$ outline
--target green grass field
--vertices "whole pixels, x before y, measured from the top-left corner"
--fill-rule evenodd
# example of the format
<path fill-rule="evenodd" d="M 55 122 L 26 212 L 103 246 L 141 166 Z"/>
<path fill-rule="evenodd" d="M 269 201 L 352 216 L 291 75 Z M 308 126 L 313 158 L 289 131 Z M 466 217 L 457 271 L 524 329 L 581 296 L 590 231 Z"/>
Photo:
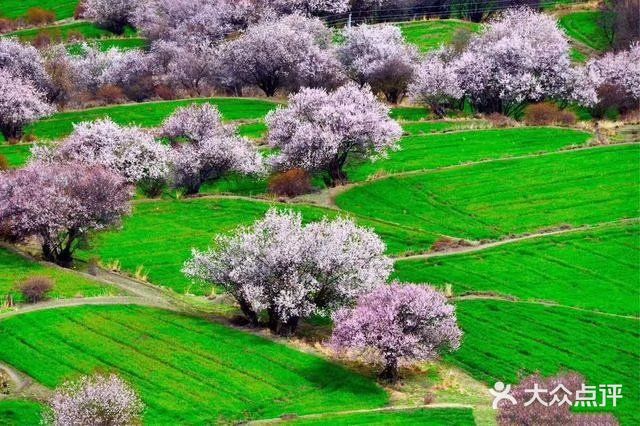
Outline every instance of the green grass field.
<path fill-rule="evenodd" d="M 224 423 L 250 418 L 273 418 L 285 413 L 307 414 L 378 407 L 387 403 L 387 394 L 371 380 L 355 374 L 325 360 L 252 335 L 204 320 L 163 311 L 131 306 L 96 306 L 35 312 L 0 321 L 0 332 L 6 344 L 0 345 L 0 360 L 9 363 L 46 386 L 53 387 L 68 379 L 98 371 L 117 372 L 134 386 L 146 405 L 145 422 L 149 424 L 203 424 Z"/>
<path fill-rule="evenodd" d="M 435 232 L 450 236 L 482 239 L 522 233 L 567 224 L 576 226 L 637 217 L 640 203 L 638 163 L 640 148 L 637 144 L 551 154 L 533 158 L 490 162 L 446 170 L 401 177 L 393 177 L 356 187 L 338 196 L 335 203 L 344 210 L 381 219 L 413 229 Z"/>
<path fill-rule="evenodd" d="M 400 143 L 401 150 L 389 153 L 389 158 L 373 162 L 369 161 L 351 165 L 346 170 L 351 181 L 362 181 L 370 177 L 403 172 L 424 170 L 470 162 L 553 151 L 572 146 L 584 145 L 592 136 L 588 133 L 569 129 L 551 128 L 536 128 L 532 127 L 475 131 L 464 131 L 451 133 L 404 137 Z"/>
<path fill-rule="evenodd" d="M 344 414 L 324 415 L 320 417 L 300 419 L 284 422 L 285 424 L 298 425 L 400 425 L 414 425 L 418 424 L 434 426 L 452 426 L 475 425 L 471 409 L 416 409 L 412 410 L 385 411 L 364 413 Z"/>
<path fill-rule="evenodd" d="M 6 157 L 8 161 L 9 166 L 13 168 L 19 167 L 25 164 L 30 156 L 30 150 L 32 145 L 30 144 L 6 145 L 0 144 L 0 154 Z"/>
<path fill-rule="evenodd" d="M 179 292 L 206 293 L 210 289 L 191 284 L 180 272 L 183 264 L 190 256 L 192 246 L 202 249 L 208 248 L 215 234 L 231 231 L 239 225 L 248 225 L 263 216 L 270 206 L 293 209 L 301 212 L 305 221 L 318 220 L 325 216 L 332 216 L 337 213 L 332 210 L 303 205 L 283 204 L 227 198 L 217 199 L 198 198 L 181 201 L 145 201 L 136 203 L 133 215 L 125 219 L 122 230 L 97 234 L 92 242 L 93 249 L 80 255 L 84 257 L 97 256 L 104 262 L 119 260 L 124 271 L 133 272 L 141 266 L 151 282 L 169 287 Z M 389 252 L 397 254 L 424 250 L 431 246 L 436 237 L 431 233 L 391 226 L 379 221 L 355 218 L 360 225 L 374 228 L 385 241 Z"/>
<path fill-rule="evenodd" d="M 559 20 L 560 26 L 564 29 L 568 36 L 589 47 L 599 52 L 603 52 L 609 48 L 610 44 L 605 34 L 602 29 L 597 23 L 601 12 L 595 11 L 579 11 L 564 15 Z"/>
<path fill-rule="evenodd" d="M 463 343 L 459 351 L 445 357 L 491 387 L 497 381 L 508 383 L 517 383 L 520 377 L 537 371 L 544 375 L 552 375 L 564 370 L 577 371 L 585 377 L 589 385 L 623 384 L 623 398 L 617 401 L 617 407 L 611 407 L 611 401 L 606 409 L 617 416 L 623 425 L 640 424 L 640 383 L 638 379 L 638 368 L 640 361 L 640 331 L 638 319 L 619 318 L 556 307 L 546 307 L 534 304 L 476 300 L 459 302 L 457 306 L 458 319 L 465 333 Z"/>
<path fill-rule="evenodd" d="M 119 105 L 75 111 L 60 112 L 47 119 L 34 123 L 25 130 L 25 134 L 30 134 L 39 139 L 57 139 L 68 135 L 73 129 L 73 124 L 83 121 L 90 121 L 101 118 L 108 117 L 121 125 L 134 124 L 144 127 L 153 127 L 157 126 L 178 107 L 189 105 L 193 103 L 200 104 L 207 102 L 217 105 L 224 119 L 229 121 L 234 120 L 255 120 L 263 118 L 268 112 L 276 107 L 277 103 L 268 100 L 237 98 L 213 98 L 209 99 L 191 99 L 175 101 L 166 101 Z"/>
<path fill-rule="evenodd" d="M 444 120 L 430 121 L 418 121 L 414 122 L 406 121 L 402 123 L 402 127 L 405 133 L 406 134 L 415 136 L 436 133 L 465 130 L 475 130 L 489 128 L 490 124 L 486 120 L 472 119 L 466 120 L 454 120 L 448 121 Z"/>
<path fill-rule="evenodd" d="M 117 288 L 86 278 L 80 275 L 60 268 L 45 266 L 28 260 L 4 248 L 0 248 L 0 282 L 0 299 L 9 294 L 14 295 L 14 301 L 22 302 L 22 295 L 15 290 L 15 285 L 33 276 L 44 276 L 50 278 L 54 284 L 54 288 L 49 295 L 50 298 L 61 298 L 107 296 L 122 294 Z"/>
<path fill-rule="evenodd" d="M 37 403 L 31 401 L 21 400 L 4 400 L 0 399 L 0 425 L 5 426 L 19 426 L 36 425 L 40 424 L 42 407 Z"/>
<path fill-rule="evenodd" d="M 88 40 L 115 36 L 115 34 L 107 30 L 98 27 L 92 23 L 82 21 L 80 22 L 75 22 L 58 25 L 26 29 L 13 32 L 5 35 L 9 37 L 16 37 L 25 42 L 29 42 L 33 40 L 40 34 L 47 34 L 53 39 L 59 39 L 64 42 L 68 41 L 69 36 L 79 35 Z M 127 37 L 133 37 L 136 31 L 131 28 L 127 28 L 122 36 Z"/>
<path fill-rule="evenodd" d="M 77 6 L 79 0 L 4 0 L 0 2 L 0 17 L 4 17 L 13 19 L 16 18 L 23 17 L 30 8 L 36 7 L 55 12 L 56 16 L 58 20 L 72 17 Z"/>
<path fill-rule="evenodd" d="M 472 32 L 477 32 L 481 25 L 454 19 L 449 20 L 434 20 L 407 22 L 398 24 L 407 42 L 414 44 L 423 52 L 425 52 L 439 48 L 443 44 L 449 44 L 458 30 L 465 29 Z"/>
<path fill-rule="evenodd" d="M 640 303 L 629 303 L 637 297 L 638 273 L 637 266 L 640 261 L 640 227 L 637 222 L 630 224 L 618 224 L 591 230 L 533 239 L 478 251 L 473 253 L 414 260 L 398 260 L 395 265 L 395 276 L 402 281 L 418 283 L 431 283 L 440 287 L 449 282 L 455 294 L 488 292 L 517 297 L 524 300 L 544 300 L 564 305 L 616 314 L 640 316 Z"/>

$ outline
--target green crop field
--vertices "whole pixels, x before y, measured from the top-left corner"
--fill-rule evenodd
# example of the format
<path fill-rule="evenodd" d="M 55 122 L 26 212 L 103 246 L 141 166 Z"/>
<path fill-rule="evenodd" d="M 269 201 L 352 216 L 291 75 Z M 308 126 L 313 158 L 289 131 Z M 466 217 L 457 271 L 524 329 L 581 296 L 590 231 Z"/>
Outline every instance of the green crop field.
<path fill-rule="evenodd" d="M 427 230 L 451 236 L 481 239 L 535 231 L 539 229 L 568 224 L 576 226 L 638 216 L 640 175 L 638 171 L 639 145 L 609 147 L 552 154 L 531 158 L 489 162 L 446 170 L 401 177 L 392 177 L 356 187 L 336 197 L 337 205 L 347 211 L 378 218 L 414 229 Z"/>
<path fill-rule="evenodd" d="M 34 8 L 36 7 L 55 12 L 56 16 L 58 20 L 72 17 L 77 6 L 79 0 L 4 0 L 0 2 L 0 17 L 4 17 L 13 19 L 16 18 L 23 17 L 30 8 Z"/>
<path fill-rule="evenodd" d="M 0 425 L 5 426 L 18 426 L 35 425 L 40 424 L 41 418 L 41 407 L 38 403 L 22 400 L 6 400 L 0 399 Z"/>
<path fill-rule="evenodd" d="M 296 204 L 282 204 L 238 199 L 222 198 L 216 199 L 198 198 L 184 201 L 145 201 L 136 203 L 133 215 L 125 220 L 122 230 L 97 234 L 92 243 L 93 249 L 82 255 L 86 257 L 93 255 L 98 256 L 104 263 L 119 260 L 124 270 L 131 272 L 142 267 L 151 282 L 170 287 L 179 292 L 191 292 L 201 294 L 209 290 L 193 286 L 180 272 L 183 262 L 189 258 L 192 246 L 202 249 L 208 248 L 215 234 L 231 231 L 239 225 L 248 225 L 264 215 L 270 206 L 293 209 L 302 213 L 305 221 L 317 220 L 325 216 L 332 216 L 337 213 L 332 210 Z M 434 242 L 436 237 L 431 233 L 391 226 L 379 221 L 364 219 L 356 219 L 360 224 L 374 228 L 386 242 L 390 253 L 402 253 L 425 250 Z"/>
<path fill-rule="evenodd" d="M 88 40 L 115 36 L 115 34 L 107 30 L 98 27 L 92 23 L 82 21 L 80 22 L 74 22 L 66 24 L 49 26 L 36 28 L 31 28 L 17 31 L 7 34 L 8 37 L 18 37 L 21 41 L 28 42 L 34 40 L 40 34 L 47 34 L 53 39 L 59 39 L 66 42 L 70 36 L 75 36 L 79 35 Z M 126 28 L 124 35 L 126 37 L 130 37 L 135 35 L 135 31 L 130 28 Z"/>
<path fill-rule="evenodd" d="M 114 121 L 122 125 L 133 124 L 145 127 L 153 127 L 157 126 L 178 107 L 185 106 L 195 103 L 200 104 L 207 102 L 214 104 L 218 107 L 225 120 L 254 120 L 263 118 L 268 112 L 276 107 L 277 103 L 267 100 L 235 98 L 211 98 L 209 99 L 191 99 L 176 101 L 165 101 L 111 106 L 75 111 L 67 111 L 58 113 L 49 118 L 33 124 L 26 129 L 25 133 L 30 134 L 40 139 L 57 139 L 68 135 L 73 129 L 73 124 L 83 121 L 90 121 L 101 118 L 109 117 Z"/>
<path fill-rule="evenodd" d="M 640 303 L 629 303 L 636 297 L 638 281 L 637 265 L 640 260 L 640 226 L 636 222 L 629 224 L 616 224 L 595 229 L 533 239 L 478 251 L 473 253 L 414 260 L 398 260 L 395 265 L 395 276 L 402 281 L 418 283 L 430 283 L 443 287 L 445 283 L 450 283 L 455 294 L 488 292 L 517 297 L 526 300 L 543 300 L 576 307 L 617 314 L 640 316 Z M 609 273 L 614 268 L 615 274 Z"/>
<path fill-rule="evenodd" d="M 596 11 L 580 11 L 567 14 L 563 16 L 559 19 L 560 26 L 564 29 L 568 36 L 589 47 L 599 52 L 603 52 L 611 46 L 604 32 L 598 23 L 600 12 Z"/>
<path fill-rule="evenodd" d="M 414 136 L 434 133 L 465 130 L 473 130 L 489 128 L 490 124 L 486 120 L 472 119 L 467 119 L 465 120 L 456 120 L 448 121 L 444 120 L 430 121 L 415 121 L 417 122 L 406 121 L 401 124 L 405 134 L 414 135 Z"/>
<path fill-rule="evenodd" d="M 434 20 L 407 22 L 398 24 L 407 42 L 414 44 L 423 52 L 425 52 L 436 49 L 441 45 L 450 43 L 457 31 L 464 29 L 473 32 L 477 31 L 481 28 L 479 24 L 459 20 L 452 19 L 448 20 Z"/>
<path fill-rule="evenodd" d="M 98 371 L 117 372 L 134 386 L 146 405 L 145 421 L 150 424 L 209 424 L 251 418 L 271 418 L 286 413 L 307 414 L 377 407 L 387 403 L 387 395 L 374 381 L 355 374 L 325 360 L 258 337 L 201 319 L 141 307 L 125 306 L 98 307 L 94 306 L 36 312 L 0 321 L 0 333 L 5 344 L 0 345 L 0 360 L 9 363 L 46 386 L 53 387 L 68 379 Z"/>
<path fill-rule="evenodd" d="M 569 129 L 549 128 L 515 128 L 477 131 L 465 131 L 442 134 L 404 137 L 400 143 L 400 150 L 389 154 L 389 158 L 373 162 L 369 161 L 352 165 L 346 169 L 350 181 L 361 181 L 373 176 L 423 170 L 469 162 L 546 152 L 586 143 L 592 137 L 588 133 Z"/>
<path fill-rule="evenodd" d="M 8 294 L 12 294 L 17 302 L 22 301 L 22 295 L 15 290 L 15 285 L 30 277 L 41 276 L 50 278 L 55 285 L 48 297 L 55 298 L 88 297 L 98 296 L 117 295 L 121 293 L 117 288 L 98 282 L 61 268 L 44 266 L 28 260 L 4 248 L 0 248 L 0 288 L 0 300 Z"/>
<path fill-rule="evenodd" d="M 6 145 L 0 144 L 0 155 L 6 156 L 9 166 L 13 168 L 19 167 L 25 164 L 30 156 L 30 150 L 32 145 L 28 144 Z"/>
<path fill-rule="evenodd" d="M 384 425 L 414 425 L 418 424 L 434 426 L 452 426 L 475 425 L 471 409 L 416 409 L 414 410 L 402 410 L 398 411 L 388 410 L 376 412 L 345 414 L 324 415 L 316 418 L 305 418 L 284 422 L 285 424 L 298 425 Z"/>
<path fill-rule="evenodd" d="M 638 319 L 621 318 L 557 307 L 547 307 L 534 304 L 476 300 L 457 303 L 458 318 L 465 333 L 463 343 L 459 351 L 445 358 L 491 386 L 497 381 L 508 383 L 517 383 L 520 377 L 537 371 L 544 375 L 553 375 L 563 370 L 576 371 L 583 375 L 589 385 L 623 384 L 623 398 L 617 401 L 617 407 L 611 407 L 610 400 L 608 408 L 599 410 L 613 412 L 623 424 L 632 425 L 640 423 L 640 384 L 637 379 L 640 360 L 640 331 Z"/>

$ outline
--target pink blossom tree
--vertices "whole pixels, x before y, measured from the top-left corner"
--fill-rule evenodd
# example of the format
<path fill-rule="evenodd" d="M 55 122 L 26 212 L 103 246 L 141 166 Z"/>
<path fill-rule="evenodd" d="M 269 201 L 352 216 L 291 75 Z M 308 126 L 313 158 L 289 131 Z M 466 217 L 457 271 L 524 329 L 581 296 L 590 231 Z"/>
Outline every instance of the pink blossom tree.
<path fill-rule="evenodd" d="M 34 163 L 25 168 L 5 173 L 0 176 L 0 222 L 8 225 L 10 237 L 18 241 L 25 241 L 34 237 L 42 244 L 42 252 L 45 259 L 66 267 L 71 266 L 73 262 L 72 256 L 77 244 L 89 231 L 103 229 L 117 225 L 122 217 L 130 211 L 129 201 L 133 192 L 121 176 L 98 166 L 90 166 L 69 163 L 61 164 L 48 164 Z"/>
<path fill-rule="evenodd" d="M 151 54 L 156 63 L 160 80 L 172 87 L 181 88 L 193 93 L 203 94 L 207 88 L 213 87 L 219 80 L 216 65 L 217 48 L 206 43 L 194 43 L 185 46 L 173 41 L 158 40 L 151 45 Z"/>
<path fill-rule="evenodd" d="M 271 9 L 276 13 L 281 15 L 300 13 L 307 15 L 327 13 L 345 13 L 349 8 L 349 0 L 258 0 L 254 2 L 263 8 L 263 14 L 265 9 Z"/>
<path fill-rule="evenodd" d="M 250 26 L 243 35 L 236 39 L 222 43 L 218 60 L 222 79 L 229 83 L 234 82 L 241 85 L 257 86 L 269 97 L 274 96 L 277 90 L 285 87 L 294 88 L 307 82 L 317 86 L 324 86 L 325 81 L 318 81 L 320 76 L 329 81 L 326 85 L 331 86 L 339 79 L 337 62 L 333 56 L 330 43 L 331 33 L 319 20 L 307 18 L 299 15 L 293 15 L 274 21 L 268 21 Z"/>
<path fill-rule="evenodd" d="M 434 288 L 424 285 L 404 285 L 397 282 L 390 285 L 382 285 L 373 291 L 360 297 L 355 308 L 347 308 L 337 311 L 333 317 L 335 325 L 330 343 L 338 352 L 366 353 L 372 356 L 375 362 L 380 362 L 384 367 L 380 375 L 381 379 L 391 382 L 397 381 L 399 363 L 434 359 L 441 350 L 456 350 L 460 345 L 462 333 L 457 324 L 454 306 L 448 304 L 446 298 Z"/>
<path fill-rule="evenodd" d="M 458 57 L 452 61 L 451 65 L 465 94 L 478 109 L 484 112 L 497 112 L 510 113 L 517 112 L 525 102 L 541 100 L 546 97 L 554 98 L 564 89 L 570 68 L 569 47 L 566 35 L 558 26 L 556 19 L 549 15 L 526 8 L 507 9 L 486 27 L 484 31 L 471 39 L 468 48 Z"/>
<path fill-rule="evenodd" d="M 368 84 L 374 92 L 383 92 L 389 102 L 396 103 L 402 99 L 412 78 L 418 58 L 418 53 L 415 46 L 406 43 L 399 28 L 391 25 L 362 25 L 345 30 L 345 40 L 338 50 L 339 56 L 351 78 L 361 85 Z"/>
<path fill-rule="evenodd" d="M 402 133 L 400 126 L 389 117 L 389 108 L 377 100 L 368 87 L 360 88 L 353 84 L 349 84 L 329 93 L 322 89 L 304 89 L 289 98 L 288 106 L 277 110 L 269 114 L 266 119 L 269 130 L 269 143 L 271 147 L 279 149 L 281 153 L 272 160 L 276 166 L 287 168 L 300 168 L 310 171 L 324 171 L 328 173 L 328 183 L 334 185 L 345 181 L 347 177 L 342 169 L 349 158 L 374 158 L 385 155 L 387 150 L 397 148 L 396 144 Z"/>
<path fill-rule="evenodd" d="M 144 405 L 133 389 L 123 380 L 115 374 L 107 375 L 84 376 L 74 382 L 66 382 L 55 390 L 50 402 L 50 411 L 45 414 L 45 421 L 56 426 L 85 425 L 96 425 L 125 426 L 139 423 L 144 409 Z"/>
<path fill-rule="evenodd" d="M 460 87 L 456 73 L 436 54 L 428 56 L 417 68 L 414 79 L 408 89 L 410 99 L 414 102 L 428 106 L 434 113 L 441 117 L 445 115 L 444 107 L 453 104 L 451 103 L 462 98 L 464 94 Z"/>
<path fill-rule="evenodd" d="M 49 147 L 45 146 L 37 147 L 33 151 L 33 157 L 39 160 L 45 160 L 57 162 L 73 162 L 77 164 L 94 165 L 100 165 L 121 175 L 127 182 L 140 185 L 148 195 L 157 196 L 169 174 L 170 166 L 169 148 L 155 140 L 153 136 L 138 127 L 123 127 L 115 123 L 110 119 L 106 118 L 90 122 L 83 122 L 75 125 L 72 133 L 57 146 Z"/>
<path fill-rule="evenodd" d="M 42 93 L 48 96 L 52 82 L 45 68 L 44 59 L 38 50 L 34 47 L 28 44 L 24 44 L 14 38 L 0 38 L 0 70 L 5 70 L 28 81 Z"/>
<path fill-rule="evenodd" d="M 187 194 L 194 194 L 198 192 L 200 187 L 205 181 L 219 178 L 226 173 L 231 172 L 259 175 L 264 172 L 263 160 L 260 154 L 248 139 L 238 136 L 234 128 L 222 124 L 221 117 L 216 107 L 210 104 L 205 104 L 179 108 L 169 117 L 164 122 L 161 131 L 161 135 L 175 142 L 171 153 L 172 175 L 173 187 L 183 188 Z M 187 143 L 178 143 L 183 140 Z"/>
<path fill-rule="evenodd" d="M 111 31 L 117 34 L 122 34 L 125 27 L 131 23 L 133 14 L 136 7 L 139 2 L 138 0 L 84 0 L 84 17 L 94 22 L 98 25 Z"/>
<path fill-rule="evenodd" d="M 27 125 L 41 118 L 51 115 L 56 109 L 46 101 L 44 93 L 35 87 L 30 82 L 15 75 L 4 69 L 0 69 L 0 132 L 7 139 L 19 138 L 22 134 L 23 128 Z"/>
<path fill-rule="evenodd" d="M 267 313 L 270 330 L 282 335 L 290 335 L 296 330 L 299 321 L 314 313 L 323 313 L 345 305 L 387 279 L 392 267 L 392 261 L 383 255 L 385 246 L 373 232 L 356 226 L 353 222 L 342 218 L 332 221 L 325 220 L 305 227 L 300 214 L 289 211 L 280 212 L 271 208 L 266 216 L 249 227 L 240 228 L 231 236 L 216 236 L 214 248 L 202 252 L 194 249 L 192 258 L 186 263 L 183 270 L 188 277 L 211 283 L 221 284 L 237 301 L 242 311 L 253 325 L 257 325 L 260 314 Z"/>
<path fill-rule="evenodd" d="M 586 67 L 589 76 L 593 85 L 598 91 L 602 93 L 605 87 L 616 90 L 620 93 L 618 101 L 622 104 L 617 106 L 627 106 L 630 108 L 637 106 L 640 101 L 640 42 L 636 42 L 630 46 L 629 50 L 625 50 L 614 53 L 610 52 L 606 53 L 600 58 L 589 61 Z"/>

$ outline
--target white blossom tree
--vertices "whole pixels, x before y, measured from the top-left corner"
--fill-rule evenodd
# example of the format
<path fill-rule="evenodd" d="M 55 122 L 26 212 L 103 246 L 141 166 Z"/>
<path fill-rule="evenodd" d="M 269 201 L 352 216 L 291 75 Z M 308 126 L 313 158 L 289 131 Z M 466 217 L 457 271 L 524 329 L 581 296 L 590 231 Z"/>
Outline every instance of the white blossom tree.
<path fill-rule="evenodd" d="M 72 133 L 57 146 L 50 147 L 44 146 L 33 149 L 33 156 L 36 161 L 63 162 L 73 162 L 77 164 L 100 165 L 119 174 L 129 183 L 139 184 L 149 195 L 157 196 L 169 174 L 170 166 L 169 148 L 155 140 L 153 136 L 138 127 L 123 127 L 115 123 L 110 119 L 106 118 L 90 122 L 83 122 L 75 125 Z"/>
<path fill-rule="evenodd" d="M 558 26 L 556 19 L 549 15 L 526 8 L 507 9 L 486 27 L 484 31 L 471 39 L 468 48 L 452 61 L 451 65 L 466 96 L 480 111 L 511 113 L 517 111 L 526 101 L 539 101 L 546 97 L 553 98 L 564 91 L 570 71 L 569 45 L 565 34 Z"/>
<path fill-rule="evenodd" d="M 222 43 L 218 60 L 222 79 L 229 84 L 234 81 L 242 85 L 253 85 L 258 87 L 268 96 L 273 96 L 279 88 L 294 88 L 305 83 L 317 86 L 333 86 L 339 78 L 338 74 L 339 70 L 338 64 L 333 55 L 330 41 L 331 33 L 317 18 L 311 19 L 296 14 L 273 21 L 268 21 L 250 26 L 243 35 L 236 39 Z M 323 81 L 318 81 L 321 76 Z"/>
<path fill-rule="evenodd" d="M 84 0 L 83 6 L 84 8 L 84 17 L 94 22 L 98 25 L 111 31 L 117 34 L 122 34 L 125 27 L 131 23 L 134 11 L 140 0 Z"/>
<path fill-rule="evenodd" d="M 29 81 L 19 77 L 4 69 L 0 69 L 0 132 L 7 139 L 12 139 L 19 138 L 22 134 L 24 126 L 41 118 L 51 115 L 56 109 L 46 101 L 44 93 L 38 89 Z"/>
<path fill-rule="evenodd" d="M 597 88 L 604 85 L 618 86 L 627 97 L 636 103 L 640 101 L 640 42 L 636 42 L 627 50 L 620 51 L 616 53 L 607 52 L 600 58 L 589 61 L 587 67 L 594 83 Z"/>
<path fill-rule="evenodd" d="M 345 181 L 347 177 L 342 169 L 349 158 L 374 158 L 385 155 L 387 150 L 397 148 L 396 144 L 402 134 L 401 126 L 389 117 L 389 108 L 377 100 L 368 87 L 360 88 L 353 84 L 349 84 L 329 93 L 322 89 L 304 89 L 289 98 L 288 106 L 270 113 L 266 119 L 269 130 L 269 143 L 271 147 L 279 149 L 280 153 L 272 160 L 277 167 L 286 168 L 298 167 L 310 171 L 324 171 L 328 173 L 328 183 L 334 185 Z"/>
<path fill-rule="evenodd" d="M 186 262 L 183 271 L 189 277 L 211 283 L 221 284 L 237 301 L 241 309 L 252 324 L 256 325 L 261 314 L 267 313 L 270 330 L 282 335 L 290 335 L 297 328 L 299 321 L 314 313 L 323 313 L 345 305 L 385 281 L 391 272 L 392 261 L 383 255 L 385 244 L 371 231 L 358 227 L 347 219 L 327 220 L 304 227 L 300 213 L 270 209 L 264 218 L 256 222 L 250 227 L 241 227 L 233 235 L 216 237 L 214 247 L 206 251 L 193 250 L 192 258 Z"/>
<path fill-rule="evenodd" d="M 51 88 L 52 82 L 45 68 L 45 64 L 42 56 L 36 48 L 28 44 L 24 44 L 14 38 L 0 38 L 0 69 L 27 80 L 43 94 L 48 95 Z"/>
<path fill-rule="evenodd" d="M 96 425 L 125 426 L 138 423 L 144 409 L 144 405 L 133 389 L 128 384 L 115 374 L 107 375 L 84 376 L 75 381 L 65 383 L 55 390 L 50 402 L 50 411 L 45 414 L 45 422 L 58 426 L 85 425 Z"/>
<path fill-rule="evenodd" d="M 408 89 L 410 99 L 414 102 L 428 106 L 434 113 L 441 117 L 444 116 L 444 107 L 451 104 L 451 102 L 462 98 L 464 94 L 458 82 L 457 75 L 447 63 L 445 63 L 436 53 L 428 56 L 418 67 L 413 80 Z"/>
<path fill-rule="evenodd" d="M 415 46 L 406 43 L 399 28 L 391 25 L 361 25 L 356 27 L 352 27 L 344 31 L 345 39 L 338 50 L 340 58 L 351 78 L 361 85 L 368 84 L 376 92 L 383 92 L 389 102 L 396 103 L 401 100 L 413 75 L 418 58 L 418 53 Z"/>
<path fill-rule="evenodd" d="M 220 113 L 214 105 L 206 103 L 201 105 L 195 105 L 179 108 L 164 121 L 160 134 L 172 140 L 174 144 L 171 154 L 172 174 L 172 182 L 175 187 L 184 189 L 188 195 L 198 193 L 200 187 L 204 181 L 216 179 L 229 172 L 260 175 L 265 171 L 261 155 L 248 139 L 238 136 L 233 126 L 226 126 L 222 123 Z"/>

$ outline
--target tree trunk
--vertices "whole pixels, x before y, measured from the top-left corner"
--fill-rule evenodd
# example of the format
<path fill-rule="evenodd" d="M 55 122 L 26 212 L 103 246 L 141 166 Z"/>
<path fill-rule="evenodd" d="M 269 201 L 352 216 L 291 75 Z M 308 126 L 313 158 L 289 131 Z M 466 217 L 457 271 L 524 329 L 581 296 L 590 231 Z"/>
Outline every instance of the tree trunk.
<path fill-rule="evenodd" d="M 8 124 L 0 126 L 0 132 L 4 137 L 6 141 L 16 140 L 20 139 L 22 135 L 22 127 L 14 125 Z"/>
<path fill-rule="evenodd" d="M 253 327 L 257 327 L 259 324 L 257 313 L 252 310 L 250 306 L 246 301 L 242 299 L 238 299 L 238 302 L 241 310 L 245 316 L 248 320 L 250 325 Z"/>
<path fill-rule="evenodd" d="M 397 358 L 393 356 L 386 356 L 385 359 L 385 366 L 378 376 L 381 381 L 389 383 L 396 383 L 399 378 L 398 369 L 398 365 Z"/>

